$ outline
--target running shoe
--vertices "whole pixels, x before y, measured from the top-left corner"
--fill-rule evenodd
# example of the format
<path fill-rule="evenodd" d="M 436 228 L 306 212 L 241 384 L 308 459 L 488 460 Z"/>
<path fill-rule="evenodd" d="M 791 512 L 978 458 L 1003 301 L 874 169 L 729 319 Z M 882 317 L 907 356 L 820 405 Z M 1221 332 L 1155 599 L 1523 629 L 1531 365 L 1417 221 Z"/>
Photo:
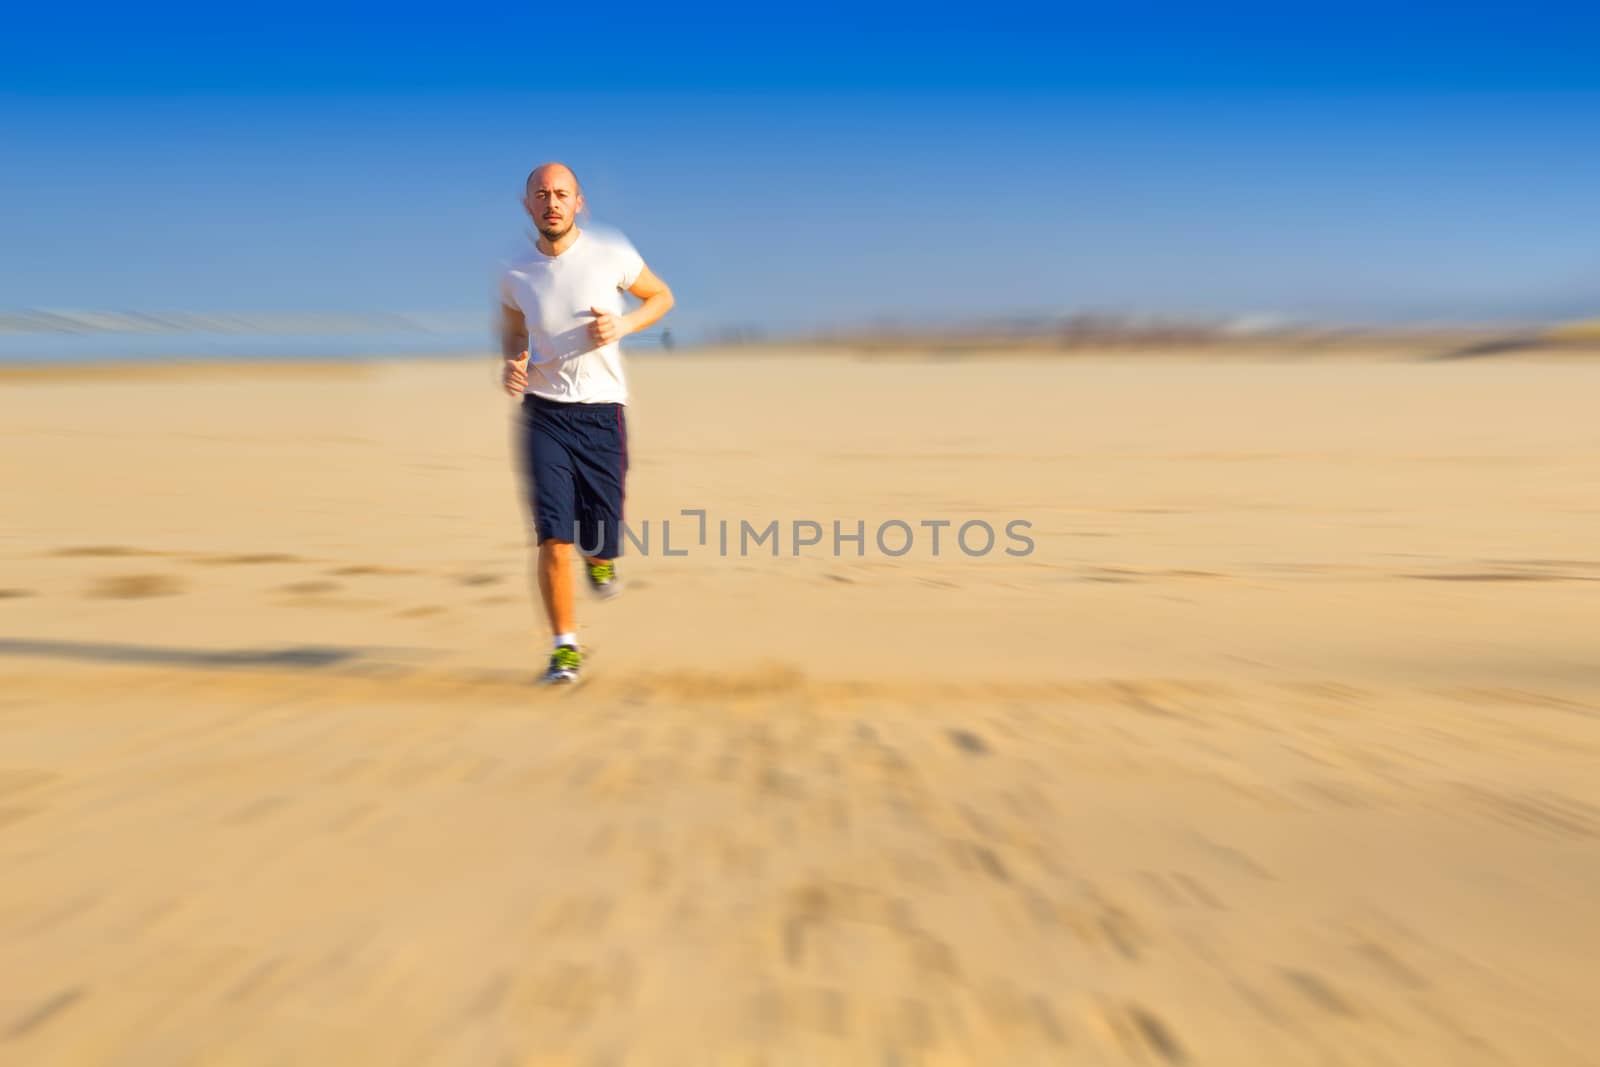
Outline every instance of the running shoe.
<path fill-rule="evenodd" d="M 541 680 L 545 684 L 574 684 L 578 681 L 581 663 L 581 652 L 576 646 L 563 645 L 556 648 L 551 655 L 547 669 Z"/>
<path fill-rule="evenodd" d="M 613 561 L 602 561 L 587 564 L 587 574 L 590 585 L 595 594 L 604 599 L 610 599 L 620 594 L 621 587 Z"/>

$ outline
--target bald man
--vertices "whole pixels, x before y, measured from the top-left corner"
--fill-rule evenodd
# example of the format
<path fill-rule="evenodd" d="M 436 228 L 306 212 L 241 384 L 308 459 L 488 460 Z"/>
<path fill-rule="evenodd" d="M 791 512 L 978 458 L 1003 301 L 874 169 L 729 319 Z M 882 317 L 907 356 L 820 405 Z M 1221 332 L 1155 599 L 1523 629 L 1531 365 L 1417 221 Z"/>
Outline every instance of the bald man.
<path fill-rule="evenodd" d="M 550 163 L 536 168 L 527 179 L 523 204 L 539 235 L 534 245 L 507 267 L 500 284 L 503 384 L 508 393 L 522 399 L 521 460 L 536 529 L 538 586 L 555 643 L 543 681 L 554 685 L 578 682 L 583 659 L 578 640 L 573 588 L 574 542 L 581 549 L 589 583 L 596 595 L 609 598 L 620 590 L 614 562 L 619 553 L 627 459 L 625 407 L 627 394 L 619 344 L 623 337 L 652 325 L 674 306 L 671 292 L 623 237 L 587 233 L 575 224 L 586 205 L 578 179 L 566 164 Z M 643 302 L 625 313 L 624 291 Z"/>

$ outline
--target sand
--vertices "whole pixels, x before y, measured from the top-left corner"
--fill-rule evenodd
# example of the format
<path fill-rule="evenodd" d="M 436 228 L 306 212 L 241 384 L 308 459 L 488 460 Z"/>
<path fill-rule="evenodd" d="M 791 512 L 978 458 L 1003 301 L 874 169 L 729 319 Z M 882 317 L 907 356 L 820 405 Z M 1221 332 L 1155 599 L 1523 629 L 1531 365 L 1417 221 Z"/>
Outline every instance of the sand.
<path fill-rule="evenodd" d="M 509 461 L 509 402 L 495 394 L 487 361 L 0 378 L 0 960 L 0 1062 L 24 1064 L 911 1065 L 1154 1064 L 1592 1064 L 1600 1061 L 1592 976 L 1600 951 L 1600 418 L 1600 362 L 1436 363 L 680 355 L 633 360 L 631 518 L 653 527 L 652 553 L 624 559 L 625 598 L 580 604 L 590 678 L 572 693 L 533 688 L 546 641 L 529 598 L 524 519 Z M 995 551 L 974 558 L 951 546 L 956 526 L 979 519 L 1001 532 Z M 737 552 L 737 525 L 777 519 L 782 551 Z M 894 518 L 916 535 L 905 556 L 884 555 L 872 535 Z M 868 533 L 865 555 L 832 553 L 832 521 Z M 791 555 L 795 520 L 819 522 L 824 542 Z M 1030 522 L 1031 555 L 1005 555 L 1010 521 Z M 951 521 L 936 557 L 921 522 Z M 716 550 L 721 519 L 736 530 L 729 556 Z"/>

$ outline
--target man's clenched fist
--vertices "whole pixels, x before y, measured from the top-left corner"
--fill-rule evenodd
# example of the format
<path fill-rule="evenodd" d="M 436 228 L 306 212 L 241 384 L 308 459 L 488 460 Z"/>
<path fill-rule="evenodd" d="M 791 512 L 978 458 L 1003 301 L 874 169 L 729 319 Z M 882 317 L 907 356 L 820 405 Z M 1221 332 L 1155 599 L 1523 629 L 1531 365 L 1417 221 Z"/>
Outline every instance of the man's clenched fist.
<path fill-rule="evenodd" d="M 610 345 L 618 340 L 627 333 L 622 317 L 593 306 L 590 310 L 596 319 L 589 327 L 590 336 L 598 346 Z"/>
<path fill-rule="evenodd" d="M 521 396 L 524 392 L 527 384 L 527 370 L 529 355 L 528 351 L 523 351 L 518 359 L 514 360 L 508 359 L 504 360 L 503 377 L 503 385 L 508 395 L 515 397 Z"/>

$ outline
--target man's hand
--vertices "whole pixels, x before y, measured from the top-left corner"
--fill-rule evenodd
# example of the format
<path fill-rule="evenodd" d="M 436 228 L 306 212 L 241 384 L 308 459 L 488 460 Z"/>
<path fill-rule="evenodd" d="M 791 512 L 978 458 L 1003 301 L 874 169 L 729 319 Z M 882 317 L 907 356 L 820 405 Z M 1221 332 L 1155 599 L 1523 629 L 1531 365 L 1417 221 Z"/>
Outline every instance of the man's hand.
<path fill-rule="evenodd" d="M 525 349 L 516 360 L 509 359 L 503 360 L 503 386 L 509 395 L 515 397 L 520 396 L 524 393 L 527 383 L 527 370 L 529 354 Z"/>
<path fill-rule="evenodd" d="M 588 326 L 590 335 L 599 347 L 617 342 L 628 333 L 625 317 L 593 306 L 591 310 L 596 320 Z"/>

